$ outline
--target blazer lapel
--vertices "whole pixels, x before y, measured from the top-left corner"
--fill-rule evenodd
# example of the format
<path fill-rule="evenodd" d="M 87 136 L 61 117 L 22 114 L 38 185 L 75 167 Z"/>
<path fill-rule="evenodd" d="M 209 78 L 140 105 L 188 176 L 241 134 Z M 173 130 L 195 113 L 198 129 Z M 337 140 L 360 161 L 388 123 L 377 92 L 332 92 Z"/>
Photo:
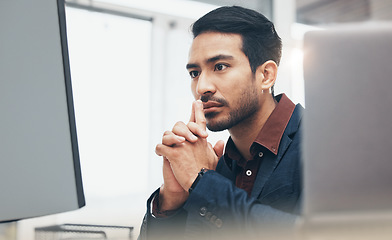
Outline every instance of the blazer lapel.
<path fill-rule="evenodd" d="M 251 197 L 258 198 L 260 195 L 266 183 L 274 170 L 279 163 L 286 152 L 292 141 L 292 140 L 289 136 L 297 132 L 301 119 L 303 110 L 302 106 L 298 104 L 295 109 L 290 120 L 282 137 L 279 147 L 278 154 L 276 155 L 272 154 L 272 152 L 269 154 L 264 154 L 265 158 L 261 162 L 257 176 L 252 190 Z"/>
<path fill-rule="evenodd" d="M 260 165 L 256 179 L 251 193 L 251 197 L 258 198 L 262 191 L 265 184 L 268 180 L 270 176 L 282 158 L 282 157 L 286 151 L 290 144 L 292 140 L 286 135 L 284 134 L 282 137 L 281 142 L 279 148 L 278 155 L 270 154 L 266 154 L 264 155 L 265 157 L 262 161 Z"/>

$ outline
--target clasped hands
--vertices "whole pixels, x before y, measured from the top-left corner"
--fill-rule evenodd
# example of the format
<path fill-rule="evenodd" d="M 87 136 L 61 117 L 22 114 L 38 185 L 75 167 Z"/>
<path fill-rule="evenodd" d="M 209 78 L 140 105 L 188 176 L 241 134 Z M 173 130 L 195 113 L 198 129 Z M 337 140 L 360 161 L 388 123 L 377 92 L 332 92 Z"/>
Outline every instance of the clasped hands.
<path fill-rule="evenodd" d="M 172 210 L 179 208 L 185 202 L 188 197 L 188 190 L 191 186 L 202 168 L 206 168 L 211 170 L 215 170 L 218 160 L 223 155 L 224 141 L 218 141 L 213 148 L 207 140 L 208 134 L 206 130 L 206 119 L 204 114 L 202 102 L 199 100 L 192 103 L 192 111 L 190 121 L 186 124 L 182 122 L 177 122 L 171 131 L 166 131 L 163 136 L 162 143 L 156 146 L 156 154 L 163 157 L 163 172 L 164 184 L 161 186 L 159 198 L 160 207 L 161 211 Z"/>

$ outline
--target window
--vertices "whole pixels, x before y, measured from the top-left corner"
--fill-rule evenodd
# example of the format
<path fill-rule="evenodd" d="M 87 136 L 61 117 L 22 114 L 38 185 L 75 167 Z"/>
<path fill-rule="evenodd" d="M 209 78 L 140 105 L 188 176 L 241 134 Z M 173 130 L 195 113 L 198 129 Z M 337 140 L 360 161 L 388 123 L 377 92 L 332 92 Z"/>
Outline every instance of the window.
<path fill-rule="evenodd" d="M 148 146 L 148 140 L 150 96 L 150 64 L 151 22 L 128 17 L 119 16 L 67 7 L 67 32 L 77 129 L 83 181 L 87 207 L 102 198 L 113 198 L 135 194 L 145 191 L 147 182 Z M 116 202 L 111 201 L 115 206 Z"/>

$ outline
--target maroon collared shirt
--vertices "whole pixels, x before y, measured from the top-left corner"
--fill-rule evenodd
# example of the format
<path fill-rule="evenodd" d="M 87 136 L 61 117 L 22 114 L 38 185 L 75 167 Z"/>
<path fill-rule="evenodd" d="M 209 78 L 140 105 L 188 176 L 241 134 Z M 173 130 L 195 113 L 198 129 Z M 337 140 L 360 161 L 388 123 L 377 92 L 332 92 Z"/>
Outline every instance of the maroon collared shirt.
<path fill-rule="evenodd" d="M 276 97 L 278 103 L 260 131 L 250 148 L 250 152 L 252 156 L 252 159 L 244 159 L 239 152 L 231 138 L 230 137 L 227 143 L 225 153 L 225 158 L 227 158 L 236 161 L 240 169 L 237 174 L 236 179 L 236 187 L 243 189 L 250 195 L 255 181 L 260 164 L 266 151 L 268 151 L 275 155 L 277 155 L 281 138 L 295 108 L 295 104 L 284 94 L 283 94 Z"/>

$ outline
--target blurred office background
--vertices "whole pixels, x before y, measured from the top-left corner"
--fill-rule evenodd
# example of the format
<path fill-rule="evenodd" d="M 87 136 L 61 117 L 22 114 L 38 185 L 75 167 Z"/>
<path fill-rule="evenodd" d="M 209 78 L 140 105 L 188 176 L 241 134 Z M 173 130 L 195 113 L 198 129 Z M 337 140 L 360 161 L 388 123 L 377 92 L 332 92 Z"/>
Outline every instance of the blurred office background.
<path fill-rule="evenodd" d="M 176 121 L 188 121 L 192 99 L 190 88 L 190 81 L 185 66 L 192 37 L 189 30 L 191 23 L 209 11 L 221 5 L 238 5 L 254 9 L 263 13 L 274 22 L 284 44 L 283 55 L 275 90 L 276 94 L 284 92 L 295 102 L 305 105 L 302 71 L 302 37 L 306 31 L 326 28 L 331 25 L 375 21 L 392 21 L 392 2 L 387 0 L 209 0 L 66 0 L 66 9 L 68 41 L 80 155 L 86 203 L 85 207 L 76 211 L 25 220 L 7 225 L 7 230 L 0 229 L 0 239 L 7 235 L 19 240 L 34 240 L 34 228 L 49 225 L 67 223 L 76 223 L 133 226 L 135 239 L 138 235 L 140 224 L 146 208 L 145 204 L 148 197 L 162 182 L 161 168 L 162 160 L 154 154 L 155 145 L 160 142 L 164 131 L 171 128 Z M 219 139 L 227 140 L 228 132 L 211 133 L 211 142 L 215 143 Z"/>

